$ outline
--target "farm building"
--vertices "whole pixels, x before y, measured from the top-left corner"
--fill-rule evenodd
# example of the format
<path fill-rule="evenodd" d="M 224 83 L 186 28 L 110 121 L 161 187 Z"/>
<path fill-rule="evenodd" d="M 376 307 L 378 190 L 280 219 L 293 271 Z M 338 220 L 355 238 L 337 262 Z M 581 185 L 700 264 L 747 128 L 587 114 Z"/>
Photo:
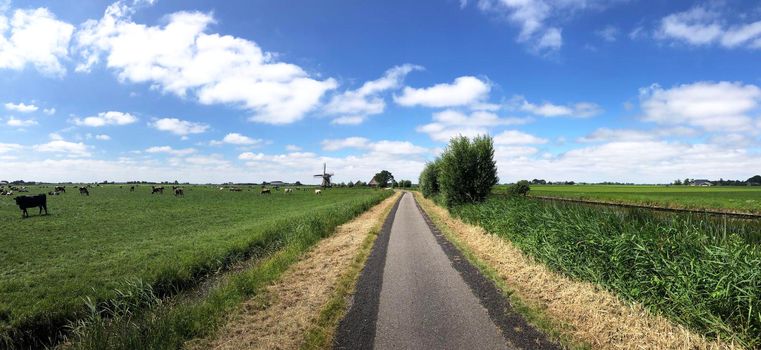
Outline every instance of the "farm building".
<path fill-rule="evenodd" d="M 287 184 L 282 181 L 272 181 L 268 183 L 272 186 L 283 186 Z"/>
<path fill-rule="evenodd" d="M 693 180 L 690 184 L 690 186 L 710 186 L 714 185 L 708 180 L 702 179 L 695 179 L 697 180 Z"/>
<path fill-rule="evenodd" d="M 368 186 L 371 187 L 378 187 L 378 183 L 375 178 L 373 178 L 368 182 Z"/>

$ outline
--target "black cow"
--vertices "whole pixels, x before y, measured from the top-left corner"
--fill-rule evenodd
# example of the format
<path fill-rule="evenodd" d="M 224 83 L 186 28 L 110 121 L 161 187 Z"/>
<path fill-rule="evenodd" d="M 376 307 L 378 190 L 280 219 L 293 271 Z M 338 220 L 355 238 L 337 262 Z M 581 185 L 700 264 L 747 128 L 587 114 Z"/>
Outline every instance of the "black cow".
<path fill-rule="evenodd" d="M 66 192 L 65 190 L 65 186 L 56 186 L 54 189 L 55 192 L 61 192 L 65 193 Z"/>
<path fill-rule="evenodd" d="M 80 187 L 79 189 L 80 195 L 85 195 L 89 196 L 89 192 L 88 188 L 84 187 Z"/>
<path fill-rule="evenodd" d="M 16 203 L 22 211 L 22 218 L 29 217 L 28 211 L 27 210 L 28 208 L 39 207 L 39 214 L 41 215 L 44 208 L 45 214 L 46 216 L 48 213 L 46 203 L 46 194 L 41 194 L 36 196 L 21 196 L 15 197 Z"/>

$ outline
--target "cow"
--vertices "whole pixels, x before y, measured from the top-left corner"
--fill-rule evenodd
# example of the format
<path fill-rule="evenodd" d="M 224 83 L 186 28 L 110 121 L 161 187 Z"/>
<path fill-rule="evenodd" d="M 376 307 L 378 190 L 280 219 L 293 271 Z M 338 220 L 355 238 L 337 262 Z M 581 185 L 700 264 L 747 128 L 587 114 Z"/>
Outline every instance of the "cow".
<path fill-rule="evenodd" d="M 131 186 L 130 188 L 130 192 L 134 192 L 135 190 L 135 186 Z"/>
<path fill-rule="evenodd" d="M 156 186 L 152 186 L 152 190 L 151 194 L 157 194 L 155 193 L 162 194 L 163 194 L 164 187 L 163 186 L 157 187 Z"/>
<path fill-rule="evenodd" d="M 284 193 L 286 194 L 294 192 L 292 191 L 294 190 L 290 188 L 286 188 L 285 190 L 284 188 Z"/>
<path fill-rule="evenodd" d="M 267 188 L 263 188 L 263 190 L 262 188 L 260 194 L 271 194 L 271 190 Z"/>
<path fill-rule="evenodd" d="M 89 196 L 89 191 L 87 187 L 79 187 L 79 191 L 80 195 L 85 195 Z"/>
<path fill-rule="evenodd" d="M 174 189 L 175 196 L 184 196 L 184 192 L 183 188 L 178 187 Z"/>
<path fill-rule="evenodd" d="M 45 214 L 46 216 L 48 213 L 46 203 L 46 194 L 41 194 L 36 196 L 21 196 L 15 197 L 16 203 L 22 211 L 22 218 L 29 217 L 28 208 L 39 207 L 39 214 L 41 215 L 44 208 Z"/>
<path fill-rule="evenodd" d="M 321 189 L 315 189 L 315 191 L 314 191 L 316 195 L 321 195 L 322 191 Z"/>
<path fill-rule="evenodd" d="M 57 192 L 63 193 L 67 192 L 65 190 L 65 186 L 55 186 L 54 191 Z"/>
<path fill-rule="evenodd" d="M 52 191 L 48 192 L 48 196 L 49 195 L 53 196 L 60 195 L 61 192 L 55 191 Z"/>
<path fill-rule="evenodd" d="M 242 189 L 240 188 L 234 187 L 236 188 L 230 188 L 230 191 L 233 192 L 242 192 Z"/>

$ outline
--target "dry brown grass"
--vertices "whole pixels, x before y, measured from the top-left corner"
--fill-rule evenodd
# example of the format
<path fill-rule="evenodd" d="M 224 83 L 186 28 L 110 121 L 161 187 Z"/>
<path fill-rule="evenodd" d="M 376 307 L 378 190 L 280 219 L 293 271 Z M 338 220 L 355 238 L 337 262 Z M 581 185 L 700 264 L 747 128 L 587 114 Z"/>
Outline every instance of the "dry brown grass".
<path fill-rule="evenodd" d="M 298 262 L 289 268 L 278 281 L 267 287 L 265 292 L 258 297 L 244 302 L 212 339 L 197 340 L 187 344 L 187 349 L 297 349 L 303 344 L 305 335 L 314 325 L 324 304 L 329 300 L 342 273 L 348 269 L 366 237 L 384 219 L 384 215 L 401 194 L 397 193 L 346 224 L 339 226 L 333 235 L 321 241 Z"/>
<path fill-rule="evenodd" d="M 462 247 L 495 272 L 521 301 L 540 313 L 553 324 L 564 325 L 556 330 L 576 343 L 586 344 L 596 349 L 736 349 L 741 347 L 718 340 L 710 340 L 696 334 L 683 326 L 675 324 L 663 317 L 651 314 L 641 305 L 624 301 L 593 284 L 575 281 L 556 273 L 525 255 L 507 240 L 485 232 L 482 228 L 467 224 L 450 216 L 447 210 L 416 194 L 416 198 L 424 209 L 441 228 Z"/>

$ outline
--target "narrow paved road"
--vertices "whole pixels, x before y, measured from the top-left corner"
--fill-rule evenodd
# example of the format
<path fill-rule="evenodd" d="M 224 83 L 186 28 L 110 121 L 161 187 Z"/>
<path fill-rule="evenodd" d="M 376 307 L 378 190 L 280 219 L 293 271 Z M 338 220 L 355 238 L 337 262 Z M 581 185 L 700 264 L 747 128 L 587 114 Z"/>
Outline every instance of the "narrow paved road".
<path fill-rule="evenodd" d="M 402 198 L 392 223 L 383 273 L 374 342 L 374 349 L 506 349 L 511 348 L 499 329 L 461 276 L 455 269 L 417 208 L 412 194 L 406 193 Z"/>

